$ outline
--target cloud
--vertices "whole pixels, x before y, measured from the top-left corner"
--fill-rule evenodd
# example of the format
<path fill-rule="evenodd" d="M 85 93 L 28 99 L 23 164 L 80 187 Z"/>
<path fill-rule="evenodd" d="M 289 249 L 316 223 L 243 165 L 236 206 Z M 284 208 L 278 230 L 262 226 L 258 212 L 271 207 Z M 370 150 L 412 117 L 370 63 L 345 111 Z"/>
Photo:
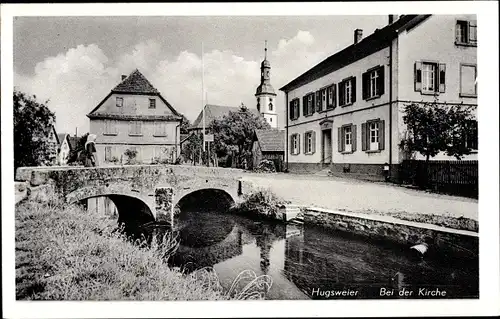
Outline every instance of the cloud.
<path fill-rule="evenodd" d="M 137 44 L 112 62 L 96 44 L 80 45 L 56 56 L 47 58 L 36 65 L 33 76 L 15 74 L 14 84 L 20 89 L 28 93 L 36 95 L 42 101 L 50 99 L 48 106 L 56 113 L 58 132 L 74 132 L 77 126 L 80 133 L 88 132 L 89 122 L 86 116 L 109 92 L 119 82 L 121 74 L 128 74 L 137 67 L 175 108 L 193 121 L 201 109 L 201 80 L 202 60 L 198 54 L 183 50 L 175 58 L 165 59 L 162 46 L 153 40 L 148 40 Z M 260 79 L 260 61 L 249 60 L 230 50 L 213 50 L 204 53 L 204 86 L 207 93 L 209 103 L 236 106 L 242 103 L 252 108 L 257 107 L 254 95 Z M 282 39 L 273 47 L 270 43 L 271 81 L 278 95 L 276 104 L 279 111 L 279 122 L 284 124 L 284 96 L 278 89 L 320 61 L 327 55 L 321 44 L 317 42 L 311 33 L 306 31 L 298 31 L 296 35 L 289 39 Z"/>

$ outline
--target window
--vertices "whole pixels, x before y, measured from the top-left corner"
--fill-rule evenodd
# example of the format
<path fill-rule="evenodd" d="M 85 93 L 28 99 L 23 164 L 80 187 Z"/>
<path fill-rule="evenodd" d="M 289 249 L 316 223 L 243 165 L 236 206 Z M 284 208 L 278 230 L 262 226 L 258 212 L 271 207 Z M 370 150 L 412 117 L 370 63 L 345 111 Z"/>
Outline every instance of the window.
<path fill-rule="evenodd" d="M 166 151 L 166 147 L 156 146 L 153 149 L 153 158 L 160 160 L 164 159 Z"/>
<path fill-rule="evenodd" d="M 298 118 L 299 116 L 299 110 L 300 108 L 299 103 L 300 103 L 298 98 L 291 100 L 290 102 L 289 111 L 290 115 L 290 120 L 294 120 Z"/>
<path fill-rule="evenodd" d="M 385 140 L 384 131 L 385 121 L 377 119 L 375 120 L 371 120 L 362 124 L 362 151 L 378 151 L 384 149 L 384 138 Z"/>
<path fill-rule="evenodd" d="M 352 151 L 352 131 L 350 126 L 346 126 L 348 127 L 344 127 L 344 149 L 345 151 L 350 152 Z"/>
<path fill-rule="evenodd" d="M 269 111 L 273 111 L 273 104 L 271 103 L 269 103 Z"/>
<path fill-rule="evenodd" d="M 464 138 L 465 147 L 470 149 L 473 150 L 477 150 L 478 148 L 478 134 L 477 121 L 475 120 L 469 120 L 466 124 L 466 130 Z"/>
<path fill-rule="evenodd" d="M 414 85 L 415 91 L 418 91 L 424 94 L 436 94 L 445 92 L 446 84 L 445 85 L 446 75 L 446 66 L 444 63 L 421 61 L 416 61 L 414 67 Z"/>
<path fill-rule="evenodd" d="M 369 150 L 378 150 L 379 148 L 379 122 L 373 122 L 369 123 L 369 142 L 370 140 Z"/>
<path fill-rule="evenodd" d="M 313 131 L 309 131 L 304 134 L 304 154 L 314 154 L 315 152 L 315 132 Z"/>
<path fill-rule="evenodd" d="M 142 122 L 138 121 L 130 121 L 129 130 L 129 135 L 142 135 Z"/>
<path fill-rule="evenodd" d="M 105 162 L 112 162 L 114 158 L 114 147 L 110 146 L 106 146 L 105 149 Z"/>
<path fill-rule="evenodd" d="M 378 97 L 384 94 L 384 68 L 385 67 L 381 66 L 374 69 L 369 70 L 362 75 L 363 85 L 363 98 L 365 100 Z"/>
<path fill-rule="evenodd" d="M 154 99 L 149 99 L 149 109 L 155 109 L 156 107 L 156 100 Z"/>
<path fill-rule="evenodd" d="M 105 128 L 104 135 L 117 135 L 118 133 L 117 126 L 117 122 L 114 120 L 105 120 Z"/>
<path fill-rule="evenodd" d="M 269 118 L 269 121 L 272 122 L 272 118 Z"/>
<path fill-rule="evenodd" d="M 460 97 L 477 97 L 477 88 L 476 81 L 477 73 L 476 75 L 477 70 L 476 65 L 468 64 L 460 64 Z"/>
<path fill-rule="evenodd" d="M 154 136 L 162 136 L 162 137 L 167 135 L 166 132 L 166 126 L 167 128 L 166 122 L 162 121 L 155 121 L 154 124 Z"/>
<path fill-rule="evenodd" d="M 336 86 L 337 85 L 333 84 L 327 88 L 327 109 L 331 109 L 335 108 L 336 100 Z"/>
<path fill-rule="evenodd" d="M 351 78 L 346 79 L 339 83 L 339 106 L 346 106 L 351 104 L 355 102 L 356 98 L 356 81 L 355 77 L 351 77 Z"/>
<path fill-rule="evenodd" d="M 456 24 L 456 36 L 455 43 L 459 45 L 468 45 L 477 46 L 477 26 L 476 21 L 470 21 L 458 20 Z"/>
<path fill-rule="evenodd" d="M 257 98 L 257 109 L 260 113 L 260 98 Z"/>
<path fill-rule="evenodd" d="M 328 89 L 324 88 L 319 90 L 316 92 L 316 111 L 318 111 L 319 112 L 327 109 L 327 101 L 328 103 L 327 96 L 327 90 Z"/>
<path fill-rule="evenodd" d="M 300 145 L 299 134 L 292 134 L 290 138 L 290 152 L 292 155 L 296 155 L 300 153 Z"/>
<path fill-rule="evenodd" d="M 116 97 L 116 106 L 118 107 L 122 107 L 123 105 L 123 98 L 121 97 Z"/>
<path fill-rule="evenodd" d="M 356 125 L 350 124 L 346 124 L 348 125 L 342 125 L 344 126 L 338 128 L 338 151 L 342 153 L 351 153 L 356 151 Z"/>
<path fill-rule="evenodd" d="M 303 97 L 303 115 L 305 116 L 309 116 L 313 114 L 315 110 L 315 93 L 311 93 L 306 95 Z"/>

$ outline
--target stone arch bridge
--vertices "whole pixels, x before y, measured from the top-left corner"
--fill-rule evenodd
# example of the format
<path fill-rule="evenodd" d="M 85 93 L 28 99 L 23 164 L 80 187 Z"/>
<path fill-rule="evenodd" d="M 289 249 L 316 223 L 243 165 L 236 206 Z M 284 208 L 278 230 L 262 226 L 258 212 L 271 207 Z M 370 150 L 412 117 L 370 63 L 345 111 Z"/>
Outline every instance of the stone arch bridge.
<path fill-rule="evenodd" d="M 128 165 L 126 166 L 115 166 L 90 168 L 84 167 L 22 167 L 17 169 L 15 180 L 21 182 L 25 182 L 29 188 L 33 189 L 41 186 L 53 188 L 57 194 L 63 197 L 67 203 L 74 203 L 94 197 L 107 196 L 115 203 L 117 209 L 134 207 L 150 215 L 157 221 L 173 222 L 174 208 L 185 197 L 204 190 L 204 196 L 216 196 L 223 204 L 228 205 L 240 202 L 243 194 L 248 193 L 253 189 L 252 185 L 242 179 L 243 171 L 235 169 L 197 166 L 169 165 Z"/>

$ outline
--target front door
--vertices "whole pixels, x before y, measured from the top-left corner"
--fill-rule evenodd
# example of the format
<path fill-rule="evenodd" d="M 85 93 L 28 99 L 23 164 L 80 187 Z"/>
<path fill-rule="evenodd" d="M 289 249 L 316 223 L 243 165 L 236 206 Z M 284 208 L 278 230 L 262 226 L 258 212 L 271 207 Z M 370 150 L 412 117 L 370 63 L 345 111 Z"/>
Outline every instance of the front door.
<path fill-rule="evenodd" d="M 333 130 L 330 129 L 326 130 L 322 130 L 322 163 L 325 164 L 330 164 L 332 161 L 332 131 Z"/>

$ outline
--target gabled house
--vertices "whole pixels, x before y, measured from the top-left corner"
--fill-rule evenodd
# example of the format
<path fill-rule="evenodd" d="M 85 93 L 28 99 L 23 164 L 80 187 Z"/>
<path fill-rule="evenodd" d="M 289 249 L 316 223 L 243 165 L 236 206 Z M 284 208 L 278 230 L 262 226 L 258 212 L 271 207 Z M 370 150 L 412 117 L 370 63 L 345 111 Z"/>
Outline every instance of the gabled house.
<path fill-rule="evenodd" d="M 180 125 L 182 121 L 182 116 L 174 108 L 146 78 L 138 69 L 127 76 L 123 75 L 119 84 L 111 90 L 109 94 L 87 115 L 90 120 L 90 133 L 97 135 L 96 142 L 97 155 L 99 164 L 118 162 L 123 163 L 128 162 L 127 150 L 136 152 L 135 162 L 141 163 L 162 162 L 175 162 L 180 152 Z"/>
<path fill-rule="evenodd" d="M 438 103 L 477 107 L 477 30 L 476 15 L 389 15 L 388 24 L 363 38 L 363 31 L 357 28 L 353 33 L 353 43 L 322 61 L 281 88 L 285 94 L 286 106 L 286 163 L 290 171 L 316 171 L 328 168 L 332 173 L 347 173 L 383 176 L 385 167 L 390 168 L 391 174 L 396 173 L 406 154 L 398 147 L 406 131 L 403 119 L 405 105 L 412 103 L 431 102 L 437 99 Z M 464 160 L 477 160 L 477 132 L 465 137 L 463 142 L 475 151 Z M 432 159 L 439 160 L 455 160 L 442 152 Z M 477 128 L 477 120 L 470 122 L 472 128 Z M 423 159 L 422 154 L 417 154 L 417 159 Z"/>
<path fill-rule="evenodd" d="M 58 165 L 66 165 L 68 160 L 69 154 L 72 148 L 69 139 L 69 134 L 63 133 L 59 133 L 58 135 L 57 133 L 58 141 L 58 155 L 57 159 Z"/>
<path fill-rule="evenodd" d="M 283 169 L 285 146 L 285 130 L 267 129 L 260 129 L 255 131 L 252 148 L 252 154 L 251 169 L 257 168 L 263 159 L 273 161 L 276 171 L 281 172 Z"/>

